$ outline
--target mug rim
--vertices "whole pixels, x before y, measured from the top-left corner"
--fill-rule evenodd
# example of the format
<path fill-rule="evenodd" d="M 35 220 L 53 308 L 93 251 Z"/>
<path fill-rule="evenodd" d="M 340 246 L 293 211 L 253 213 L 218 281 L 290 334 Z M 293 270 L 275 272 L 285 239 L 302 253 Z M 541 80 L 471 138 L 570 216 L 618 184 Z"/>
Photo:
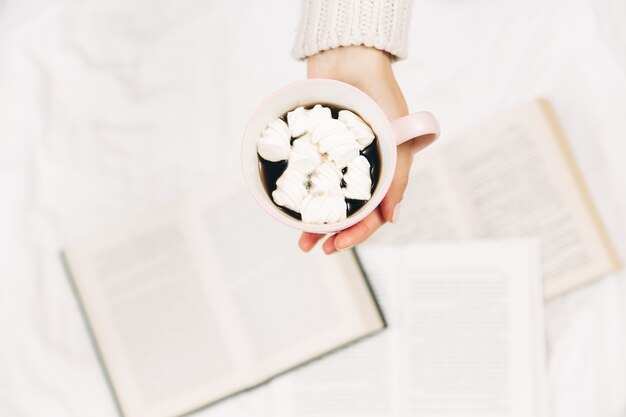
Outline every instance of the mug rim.
<path fill-rule="evenodd" d="M 356 87 L 341 81 L 323 78 L 318 78 L 297 81 L 286 85 L 277 90 L 263 100 L 249 118 L 243 137 L 240 153 L 240 159 L 243 176 L 247 187 L 261 207 L 278 221 L 289 226 L 305 232 L 322 234 L 338 232 L 354 225 L 362 220 L 374 211 L 381 203 L 390 187 L 393 180 L 393 175 L 388 175 L 384 179 L 381 171 L 377 186 L 369 200 L 355 213 L 337 222 L 325 224 L 318 224 L 306 223 L 291 216 L 281 210 L 271 199 L 263 186 L 262 196 L 252 182 L 252 175 L 260 176 L 258 172 L 251 173 L 245 158 L 251 140 L 250 131 L 262 110 L 278 97 L 292 90 L 297 89 L 306 84 L 333 85 L 338 88 L 348 90 L 359 97 L 359 101 L 363 102 L 363 106 L 376 113 L 384 122 L 382 128 L 387 132 L 376 132 L 380 147 L 380 136 L 389 137 L 391 153 L 383 163 L 392 165 L 391 173 L 395 173 L 397 158 L 397 146 L 395 140 L 395 135 L 390 121 L 381 108 L 370 96 Z M 360 113 L 359 109 L 349 109 Z M 369 124 L 369 120 L 364 120 Z M 290 111 L 294 109 L 286 109 Z"/>

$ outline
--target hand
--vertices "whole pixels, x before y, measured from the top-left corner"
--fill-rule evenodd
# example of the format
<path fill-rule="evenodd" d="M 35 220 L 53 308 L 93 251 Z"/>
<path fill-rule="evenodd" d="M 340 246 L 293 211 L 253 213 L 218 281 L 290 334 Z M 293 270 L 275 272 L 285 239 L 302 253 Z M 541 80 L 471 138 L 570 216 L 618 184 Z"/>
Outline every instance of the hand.
<path fill-rule="evenodd" d="M 308 78 L 327 78 L 339 80 L 355 86 L 373 98 L 384 111 L 391 121 L 408 114 L 407 104 L 395 79 L 391 66 L 391 58 L 386 52 L 363 46 L 351 46 L 333 49 L 316 54 L 308 59 Z M 386 222 L 397 222 L 399 204 L 403 197 L 407 184 L 415 146 L 414 141 L 407 141 L 398 147 L 397 167 L 393 181 L 387 194 L 379 206 L 363 220 L 351 227 L 329 237 L 323 244 L 323 251 L 328 254 L 347 249 L 363 242 Z M 304 232 L 301 236 L 299 246 L 305 252 L 310 251 L 324 235 Z"/>

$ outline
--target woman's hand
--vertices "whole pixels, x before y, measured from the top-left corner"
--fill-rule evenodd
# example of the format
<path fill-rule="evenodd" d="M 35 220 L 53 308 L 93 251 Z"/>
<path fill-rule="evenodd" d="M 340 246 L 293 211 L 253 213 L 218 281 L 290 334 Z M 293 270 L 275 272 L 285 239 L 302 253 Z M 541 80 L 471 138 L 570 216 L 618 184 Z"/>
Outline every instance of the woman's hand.
<path fill-rule="evenodd" d="M 318 53 L 308 59 L 308 78 L 328 78 L 342 81 L 357 87 L 373 98 L 384 111 L 391 121 L 408 114 L 407 104 L 395 79 L 391 66 L 391 58 L 386 52 L 363 46 L 352 46 L 350 47 L 341 47 Z M 407 141 L 398 147 L 397 167 L 393 181 L 387 194 L 379 206 L 363 220 L 351 227 L 329 237 L 323 244 L 323 250 L 327 255 L 336 251 L 348 249 L 364 241 L 386 222 L 397 222 L 400 201 L 406 188 L 414 150 L 414 141 Z M 324 235 L 304 232 L 298 244 L 303 251 L 309 251 Z"/>

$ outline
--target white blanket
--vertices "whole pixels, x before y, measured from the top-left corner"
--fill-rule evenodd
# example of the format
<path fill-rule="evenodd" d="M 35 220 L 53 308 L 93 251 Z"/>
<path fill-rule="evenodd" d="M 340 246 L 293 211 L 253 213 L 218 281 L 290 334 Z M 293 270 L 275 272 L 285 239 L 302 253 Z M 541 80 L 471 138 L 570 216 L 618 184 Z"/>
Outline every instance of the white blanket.
<path fill-rule="evenodd" d="M 227 1 L 181 0 L 169 2 L 130 0 L 8 0 L 0 3 L 0 416 L 112 416 L 115 409 L 58 254 L 65 243 L 119 217 L 138 212 L 199 186 L 209 187 L 223 179 L 240 181 L 238 150 L 244 125 L 257 104 L 276 88 L 305 76 L 305 66 L 289 58 L 299 5 L 293 1 Z M 499 109 L 539 96 L 546 96 L 555 105 L 592 194 L 622 259 L 626 257 L 626 4 L 621 0 L 448 1 L 422 0 L 415 3 L 408 59 L 394 65 L 411 110 L 430 110 L 437 114 L 444 129 L 440 142 Z M 549 303 L 546 312 L 551 402 L 555 417 L 626 417 L 626 275 L 623 271 Z M 201 411 L 197 415 L 265 416 L 272 411 L 263 387 Z"/>

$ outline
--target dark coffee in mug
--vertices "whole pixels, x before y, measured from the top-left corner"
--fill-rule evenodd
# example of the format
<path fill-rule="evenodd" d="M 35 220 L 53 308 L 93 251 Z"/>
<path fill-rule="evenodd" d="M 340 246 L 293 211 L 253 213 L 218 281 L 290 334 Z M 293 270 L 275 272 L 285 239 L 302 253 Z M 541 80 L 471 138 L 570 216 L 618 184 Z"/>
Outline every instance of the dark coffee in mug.
<path fill-rule="evenodd" d="M 280 205 L 276 203 L 272 196 L 277 187 L 277 182 L 289 165 L 289 160 L 270 161 L 265 159 L 258 153 L 259 171 L 262 182 L 267 193 L 277 207 L 284 212 L 296 219 L 302 220 L 301 213 Z M 371 179 L 370 193 L 372 196 L 378 183 L 381 167 L 380 151 L 378 140 L 372 129 L 373 140 L 366 146 L 358 150 L 358 155 L 363 156 L 369 164 L 369 175 Z M 330 110 L 330 116 L 335 120 L 339 120 L 340 111 L 348 110 L 353 114 L 360 118 L 360 116 L 354 111 L 326 103 L 314 103 L 302 108 L 309 111 L 316 106 L 321 106 Z M 351 216 L 367 203 L 368 200 L 362 199 L 358 199 L 346 197 L 345 201 L 347 217 Z M 346 166 L 341 168 L 341 175 L 340 186 L 342 190 L 347 186 L 346 182 L 344 178 L 351 166 Z M 296 109 L 292 109 L 280 116 L 280 120 L 288 125 L 288 114 Z M 289 143 L 291 146 L 299 137 L 290 136 Z M 305 186 L 310 185 L 305 182 Z M 361 118 L 362 122 L 367 123 Z"/>

